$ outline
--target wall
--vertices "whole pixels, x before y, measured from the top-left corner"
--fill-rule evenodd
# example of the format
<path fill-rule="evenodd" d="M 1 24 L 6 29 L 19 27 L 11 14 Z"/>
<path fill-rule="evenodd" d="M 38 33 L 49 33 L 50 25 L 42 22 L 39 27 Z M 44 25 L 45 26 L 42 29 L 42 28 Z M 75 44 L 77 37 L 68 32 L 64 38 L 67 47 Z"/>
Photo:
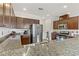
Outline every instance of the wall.
<path fill-rule="evenodd" d="M 46 34 L 45 25 L 45 21 L 47 20 L 40 20 L 40 24 L 44 25 L 43 26 L 43 39 L 46 39 Z"/>
<path fill-rule="evenodd" d="M 51 19 L 43 19 L 45 20 L 40 20 L 40 24 L 43 24 L 43 39 L 47 39 L 46 36 L 47 36 L 47 32 L 49 32 L 49 38 L 51 41 L 51 33 L 53 30 L 53 25 L 52 27 L 53 23 L 53 20 Z"/>

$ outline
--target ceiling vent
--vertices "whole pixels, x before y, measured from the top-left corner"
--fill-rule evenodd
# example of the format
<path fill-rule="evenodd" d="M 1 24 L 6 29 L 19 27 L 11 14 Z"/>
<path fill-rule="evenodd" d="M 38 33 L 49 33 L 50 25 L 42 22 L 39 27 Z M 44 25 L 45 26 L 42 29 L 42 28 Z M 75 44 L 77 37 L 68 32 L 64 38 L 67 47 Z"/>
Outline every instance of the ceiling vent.
<path fill-rule="evenodd" d="M 45 10 L 42 8 L 37 8 L 40 10 Z"/>

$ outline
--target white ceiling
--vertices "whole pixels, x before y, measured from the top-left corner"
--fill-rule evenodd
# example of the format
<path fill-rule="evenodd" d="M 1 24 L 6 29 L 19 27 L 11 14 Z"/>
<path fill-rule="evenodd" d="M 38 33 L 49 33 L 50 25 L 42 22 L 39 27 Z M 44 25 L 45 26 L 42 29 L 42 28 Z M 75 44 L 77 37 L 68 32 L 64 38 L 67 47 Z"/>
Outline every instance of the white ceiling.
<path fill-rule="evenodd" d="M 26 14 L 28 13 L 31 14 L 38 16 L 42 18 L 49 18 L 53 19 L 54 18 L 58 18 L 58 16 L 68 13 L 70 13 L 70 16 L 74 16 L 79 15 L 79 3 L 13 3 L 15 13 L 16 12 L 18 12 Z M 40 10 L 37 8 L 42 8 L 45 10 Z M 67 5 L 67 8 L 64 8 L 64 5 Z M 26 11 L 23 11 L 23 8 L 26 8 Z"/>

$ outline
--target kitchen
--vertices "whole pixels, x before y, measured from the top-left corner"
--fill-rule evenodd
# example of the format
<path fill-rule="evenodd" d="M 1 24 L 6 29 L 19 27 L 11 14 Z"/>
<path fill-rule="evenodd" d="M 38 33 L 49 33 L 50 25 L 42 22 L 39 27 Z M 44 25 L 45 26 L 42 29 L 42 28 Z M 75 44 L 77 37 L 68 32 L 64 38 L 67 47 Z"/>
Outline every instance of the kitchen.
<path fill-rule="evenodd" d="M 13 6 L 10 2 L 10 4 L 6 3 L 2 4 L 0 4 L 0 9 L 2 13 L 1 12 L 0 19 L 0 39 L 1 37 L 0 42 L 1 42 L 0 47 L 1 45 L 0 50 L 1 48 L 0 53 L 1 51 L 0 55 L 22 55 L 20 56 L 27 55 L 25 56 L 30 55 L 39 55 L 37 56 L 43 55 L 41 56 L 46 55 L 52 56 L 57 55 L 55 56 L 64 55 L 76 55 L 78 54 L 73 54 L 76 52 L 71 53 L 68 53 L 64 50 L 67 49 L 68 52 L 69 51 L 71 52 L 71 50 L 69 50 L 68 49 L 70 49 L 74 47 L 72 45 L 76 46 L 74 48 L 75 49 L 77 48 L 78 51 L 78 46 L 77 47 L 78 42 L 77 42 L 78 40 L 79 32 L 78 28 L 79 30 L 79 24 L 78 22 L 79 16 L 74 16 L 74 17 L 72 16 L 71 18 L 70 14 L 63 13 L 61 13 L 65 15 L 63 15 L 59 14 L 57 18 L 51 18 L 49 14 L 46 15 L 46 21 L 44 18 L 29 14 L 30 15 L 25 15 L 25 11 L 28 9 L 23 8 L 23 12 L 22 11 L 21 15 L 20 14 L 18 11 L 18 8 L 20 11 L 21 7 L 18 7 L 19 4 L 19 6 L 23 5 L 24 8 L 24 5 L 26 6 L 30 5 L 29 6 L 31 9 L 32 5 L 35 6 L 38 4 L 34 4 L 36 5 L 32 4 L 23 4 L 25 5 L 22 4 L 14 3 Z M 44 8 L 41 8 L 39 7 L 37 11 L 39 12 L 39 14 L 43 16 L 41 13 L 43 12 L 45 13 L 46 13 L 47 12 L 48 14 L 47 9 L 46 12 L 45 12 L 44 11 Z M 64 51 L 60 52 L 62 49 L 60 48 L 63 48 L 63 50 Z M 40 5 L 41 6 L 43 6 L 41 5 L 39 3 L 37 7 Z M 52 4 L 46 4 L 50 6 L 51 6 L 51 5 Z M 15 15 L 17 14 L 21 16 L 17 16 Z M 51 20 L 53 19 L 59 19 L 57 20 Z M 14 11 L 15 8 L 16 12 L 16 13 Z M 15 7 L 16 4 L 17 7 Z M 57 4 L 55 4 L 56 5 L 57 7 Z M 59 5 L 63 5 L 61 4 L 60 4 Z M 54 5 L 52 5 L 53 6 L 54 8 Z M 68 46 L 69 43 L 70 45 Z M 72 52 L 73 51 L 75 50 L 72 50 Z M 69 5 L 68 3 L 67 5 Z M 43 7 L 45 7 L 44 5 Z M 70 44 L 71 42 L 72 44 Z M 13 8 L 14 6 L 14 9 Z M 23 17 L 24 16 L 26 17 Z M 40 20 L 41 19 L 43 20 Z M 72 43 L 73 42 L 75 43 Z M 70 47 L 71 45 L 71 48 Z M 35 52 L 37 53 L 34 53 Z"/>

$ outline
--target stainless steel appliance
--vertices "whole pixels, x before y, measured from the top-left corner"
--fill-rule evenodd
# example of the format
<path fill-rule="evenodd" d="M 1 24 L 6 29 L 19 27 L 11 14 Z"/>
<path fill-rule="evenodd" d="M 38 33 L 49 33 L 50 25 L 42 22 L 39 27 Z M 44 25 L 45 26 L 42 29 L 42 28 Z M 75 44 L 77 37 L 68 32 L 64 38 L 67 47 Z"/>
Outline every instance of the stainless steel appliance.
<path fill-rule="evenodd" d="M 59 24 L 58 27 L 60 29 L 67 29 L 67 24 Z"/>
<path fill-rule="evenodd" d="M 43 25 L 37 24 L 32 24 L 34 25 L 30 25 L 30 42 L 33 43 L 42 42 L 43 40 Z"/>

